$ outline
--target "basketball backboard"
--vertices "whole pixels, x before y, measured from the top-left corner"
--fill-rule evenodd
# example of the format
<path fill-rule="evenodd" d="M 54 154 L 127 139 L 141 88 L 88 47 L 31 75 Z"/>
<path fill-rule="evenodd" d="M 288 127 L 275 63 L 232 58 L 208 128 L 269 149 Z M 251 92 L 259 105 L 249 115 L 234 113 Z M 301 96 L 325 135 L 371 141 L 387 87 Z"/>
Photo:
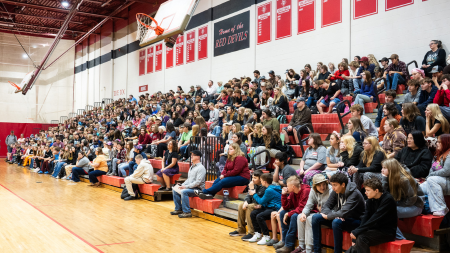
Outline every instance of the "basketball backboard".
<path fill-rule="evenodd" d="M 138 32 L 137 36 L 140 41 L 140 46 L 142 47 L 167 38 L 172 37 L 175 39 L 177 35 L 183 33 L 189 22 L 195 10 L 197 5 L 200 0 L 170 0 L 161 4 L 154 18 L 158 24 L 164 31 L 161 35 L 157 35 L 153 29 L 146 29 L 141 27 L 138 20 Z M 155 25 L 152 21 L 152 26 L 156 26 Z"/>

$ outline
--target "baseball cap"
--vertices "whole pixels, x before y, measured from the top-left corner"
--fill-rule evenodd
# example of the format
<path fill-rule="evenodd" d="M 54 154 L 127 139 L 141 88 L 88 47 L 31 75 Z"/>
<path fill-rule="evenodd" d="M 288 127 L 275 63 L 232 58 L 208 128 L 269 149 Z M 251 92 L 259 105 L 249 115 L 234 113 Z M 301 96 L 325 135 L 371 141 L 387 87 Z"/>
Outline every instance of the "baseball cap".
<path fill-rule="evenodd" d="M 224 124 L 225 125 L 229 125 L 229 126 L 233 125 L 233 121 L 229 121 Z"/>
<path fill-rule="evenodd" d="M 161 121 L 162 120 L 161 117 L 158 116 L 154 119 L 156 120 L 160 120 Z"/>
<path fill-rule="evenodd" d="M 369 61 L 368 57 L 364 57 L 366 56 L 362 57 L 359 61 L 360 62 L 366 61 L 367 63 Z"/>
<path fill-rule="evenodd" d="M 197 156 L 201 157 L 202 155 L 202 153 L 198 150 L 195 150 L 191 151 L 191 154 L 195 155 L 193 156 Z"/>
<path fill-rule="evenodd" d="M 273 70 L 271 70 L 267 73 L 270 74 L 275 74 Z"/>
<path fill-rule="evenodd" d="M 190 86 L 190 88 L 196 88 L 194 86 Z"/>
<path fill-rule="evenodd" d="M 306 101 L 304 97 L 300 97 L 297 99 L 297 103 L 300 102 L 305 102 Z"/>
<path fill-rule="evenodd" d="M 385 57 L 384 57 L 380 60 L 378 61 L 380 62 L 385 61 L 389 62 L 389 59 Z"/>
<path fill-rule="evenodd" d="M 443 67 L 441 66 L 434 66 L 430 72 L 431 73 L 437 73 L 443 71 Z"/>
<path fill-rule="evenodd" d="M 260 80 L 265 79 L 266 79 L 265 76 L 261 76 L 260 79 Z"/>
<path fill-rule="evenodd" d="M 197 88 L 201 88 L 201 85 L 196 85 Z"/>
<path fill-rule="evenodd" d="M 136 145 L 134 148 L 138 150 L 142 150 L 143 146 L 142 148 L 142 145 Z"/>
<path fill-rule="evenodd" d="M 112 146 L 112 142 L 109 141 L 109 142 L 104 143 L 109 146 Z"/>
<path fill-rule="evenodd" d="M 322 174 L 316 174 L 315 176 L 314 174 L 313 181 L 313 188 L 316 185 L 321 183 L 324 182 L 328 181 L 328 179 Z"/>

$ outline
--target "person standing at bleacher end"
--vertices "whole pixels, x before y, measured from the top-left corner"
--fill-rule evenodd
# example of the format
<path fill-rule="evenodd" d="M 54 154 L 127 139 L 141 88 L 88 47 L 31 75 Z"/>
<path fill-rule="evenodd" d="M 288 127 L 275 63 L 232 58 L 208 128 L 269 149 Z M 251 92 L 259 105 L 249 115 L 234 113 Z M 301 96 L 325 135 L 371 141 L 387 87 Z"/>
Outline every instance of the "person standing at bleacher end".
<path fill-rule="evenodd" d="M 370 253 L 370 247 L 389 242 L 394 241 L 396 237 L 397 221 L 397 212 L 396 203 L 393 197 L 387 192 L 383 192 L 382 184 L 380 180 L 376 178 L 372 178 L 365 181 L 364 183 L 366 195 L 368 199 L 365 204 L 366 211 L 362 217 L 360 226 L 357 228 L 352 230 L 350 236 L 354 244 L 347 251 L 347 253 Z"/>

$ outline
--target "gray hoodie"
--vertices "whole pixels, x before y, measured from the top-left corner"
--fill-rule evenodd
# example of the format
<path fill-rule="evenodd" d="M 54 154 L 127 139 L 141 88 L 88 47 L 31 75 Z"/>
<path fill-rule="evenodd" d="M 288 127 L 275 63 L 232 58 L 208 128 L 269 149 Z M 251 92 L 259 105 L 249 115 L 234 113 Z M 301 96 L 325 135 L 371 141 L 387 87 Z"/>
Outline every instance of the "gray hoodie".
<path fill-rule="evenodd" d="M 344 194 L 338 194 L 334 191 L 331 192 L 329 197 L 326 203 L 322 208 L 322 213 L 326 214 L 328 220 L 332 220 L 336 218 L 341 218 L 348 219 L 346 218 L 360 219 L 363 214 L 365 210 L 365 203 L 363 197 L 361 193 L 354 182 L 350 182 L 346 187 Z"/>
<path fill-rule="evenodd" d="M 413 205 L 422 208 L 424 207 L 424 203 L 422 199 L 415 193 L 413 188 L 410 183 L 405 176 L 401 175 L 401 182 L 402 182 L 400 186 L 402 189 L 402 191 L 400 191 L 406 195 L 401 196 L 403 197 L 398 201 L 396 201 L 397 206 L 408 207 Z M 383 175 L 382 182 L 383 186 L 383 190 L 389 192 L 389 178 L 384 176 Z M 417 181 L 415 181 L 416 187 L 416 189 L 419 189 L 419 185 L 418 185 Z M 406 171 L 409 173 L 409 170 Z"/>
<path fill-rule="evenodd" d="M 205 182 L 206 170 L 204 166 L 200 163 L 191 166 L 188 173 L 188 177 L 184 183 L 182 185 L 189 189 L 198 188 L 203 190 L 205 187 Z"/>
<path fill-rule="evenodd" d="M 89 159 L 86 156 L 84 157 L 78 161 L 78 166 L 76 167 L 82 168 L 88 173 L 90 168 L 91 168 Z"/>
<path fill-rule="evenodd" d="M 328 199 L 331 192 L 332 192 L 332 188 L 330 184 L 327 185 L 329 186 L 325 189 L 324 193 L 320 193 L 313 188 L 310 192 L 309 195 L 308 200 L 302 212 L 304 215 L 309 216 L 311 212 L 314 208 L 316 206 L 320 207 L 319 206 L 323 208 L 323 207 Z"/>
<path fill-rule="evenodd" d="M 8 146 L 17 142 L 17 138 L 14 134 L 13 136 L 9 135 L 6 137 L 5 143 L 7 146 L 8 144 Z"/>

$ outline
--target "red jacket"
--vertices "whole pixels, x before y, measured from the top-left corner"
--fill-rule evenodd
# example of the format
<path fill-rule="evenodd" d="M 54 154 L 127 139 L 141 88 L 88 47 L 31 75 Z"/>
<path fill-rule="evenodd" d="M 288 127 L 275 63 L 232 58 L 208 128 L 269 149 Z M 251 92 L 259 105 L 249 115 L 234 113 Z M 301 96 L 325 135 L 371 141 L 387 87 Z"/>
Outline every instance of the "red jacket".
<path fill-rule="evenodd" d="M 145 133 L 145 134 L 143 137 L 142 134 L 139 135 L 138 144 L 144 144 L 142 145 L 151 144 L 152 140 L 149 134 Z"/>
<path fill-rule="evenodd" d="M 288 195 L 289 194 L 282 194 L 282 206 L 284 210 L 290 210 L 288 214 L 289 218 L 290 217 L 294 214 L 301 214 L 307 202 L 311 188 L 307 185 L 302 183 L 301 188 L 301 189 L 298 195 L 293 192 Z"/>
<path fill-rule="evenodd" d="M 335 76 L 330 78 L 330 81 L 335 81 L 336 79 L 345 80 L 342 76 L 341 78 L 342 75 L 349 76 L 350 76 L 350 74 L 348 70 L 345 70 L 341 72 L 342 71 L 338 70 L 334 73 Z"/>
<path fill-rule="evenodd" d="M 436 94 L 434 98 L 433 103 L 435 103 L 439 105 L 440 106 L 444 106 L 448 107 L 450 102 L 450 91 L 448 88 L 447 90 L 439 89 Z"/>
<path fill-rule="evenodd" d="M 225 167 L 222 173 L 221 174 L 225 177 L 240 176 L 250 180 L 250 172 L 248 166 L 248 162 L 246 158 L 242 156 L 237 156 L 234 161 L 231 161 L 227 160 Z"/>

